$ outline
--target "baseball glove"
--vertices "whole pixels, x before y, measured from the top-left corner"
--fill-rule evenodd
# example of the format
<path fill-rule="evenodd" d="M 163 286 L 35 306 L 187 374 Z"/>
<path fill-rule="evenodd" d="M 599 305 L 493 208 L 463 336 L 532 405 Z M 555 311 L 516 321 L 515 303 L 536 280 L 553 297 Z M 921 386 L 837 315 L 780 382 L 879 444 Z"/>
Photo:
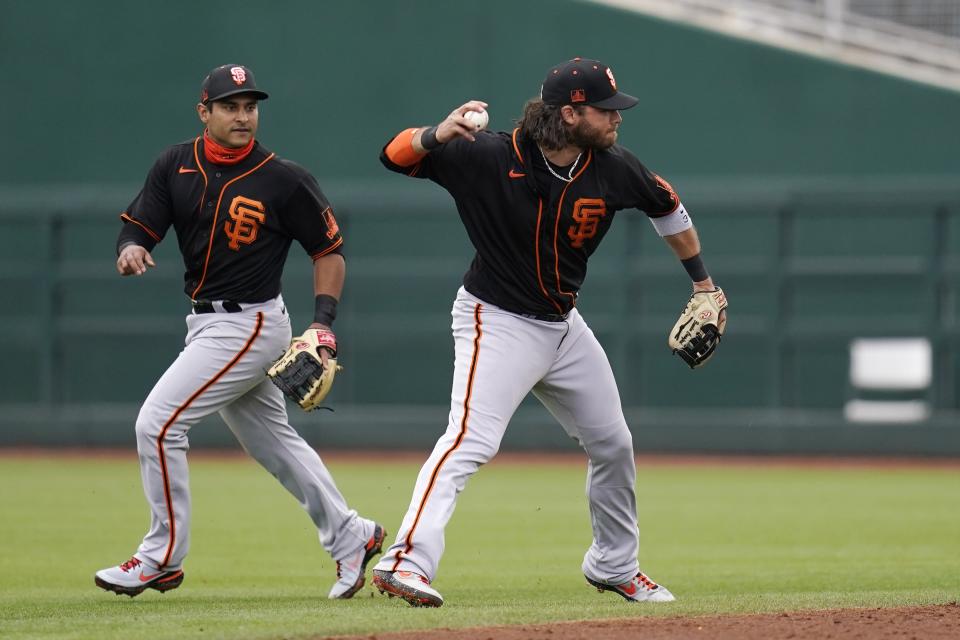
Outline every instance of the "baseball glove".
<path fill-rule="evenodd" d="M 286 396 L 306 411 L 310 411 L 319 407 L 331 389 L 337 371 L 342 368 L 337 365 L 336 352 L 336 339 L 332 331 L 325 329 L 308 329 L 305 333 L 293 339 L 286 352 L 267 372 L 268 377 Z M 325 368 L 320 353 L 321 348 L 330 349 L 331 355 Z"/>
<path fill-rule="evenodd" d="M 719 344 L 726 325 L 726 314 L 722 313 L 728 306 L 724 293 L 719 287 L 714 290 L 697 292 L 692 294 L 686 306 L 668 336 L 668 344 L 672 351 L 682 359 L 693 369 L 701 366 L 708 361 Z"/>

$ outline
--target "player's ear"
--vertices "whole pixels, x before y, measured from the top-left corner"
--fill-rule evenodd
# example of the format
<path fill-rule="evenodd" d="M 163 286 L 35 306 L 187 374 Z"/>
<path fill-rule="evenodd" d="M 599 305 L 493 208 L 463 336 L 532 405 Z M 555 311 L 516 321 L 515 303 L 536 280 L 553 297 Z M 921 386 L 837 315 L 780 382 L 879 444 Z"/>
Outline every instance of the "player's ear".
<path fill-rule="evenodd" d="M 203 124 L 207 124 L 210 116 L 210 112 L 208 107 L 202 103 L 198 103 L 196 108 L 199 118 Z"/>
<path fill-rule="evenodd" d="M 561 117 L 564 123 L 572 125 L 576 123 L 576 116 L 578 115 L 578 111 L 574 107 L 570 105 L 565 105 L 561 107 L 560 112 Z"/>

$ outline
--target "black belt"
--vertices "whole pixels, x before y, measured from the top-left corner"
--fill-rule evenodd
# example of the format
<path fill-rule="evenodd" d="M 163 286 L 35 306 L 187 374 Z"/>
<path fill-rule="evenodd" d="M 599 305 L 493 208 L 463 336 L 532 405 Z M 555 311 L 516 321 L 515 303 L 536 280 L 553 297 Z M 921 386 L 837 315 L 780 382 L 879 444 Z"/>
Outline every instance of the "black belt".
<path fill-rule="evenodd" d="M 193 312 L 196 314 L 215 313 L 217 310 L 211 301 L 192 301 Z M 241 312 L 243 309 L 240 303 L 229 301 L 222 301 L 222 307 L 225 312 L 232 313 Z"/>
<path fill-rule="evenodd" d="M 524 317 L 541 321 L 550 322 L 565 322 L 569 314 L 517 314 Z"/>

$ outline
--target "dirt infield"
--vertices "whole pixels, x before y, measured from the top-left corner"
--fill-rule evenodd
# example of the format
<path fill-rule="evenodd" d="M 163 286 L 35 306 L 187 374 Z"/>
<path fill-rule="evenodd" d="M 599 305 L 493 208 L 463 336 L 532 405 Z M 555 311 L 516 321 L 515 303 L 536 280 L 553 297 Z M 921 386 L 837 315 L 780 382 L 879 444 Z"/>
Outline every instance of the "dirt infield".
<path fill-rule="evenodd" d="M 356 636 L 336 636 L 337 640 L 570 640 L 587 638 L 591 640 L 760 640 L 805 638 L 875 640 L 898 639 L 946 640 L 960 638 L 960 604 L 954 603 L 917 607 L 853 609 L 791 612 L 753 615 L 600 620 L 505 627 L 436 630 Z"/>

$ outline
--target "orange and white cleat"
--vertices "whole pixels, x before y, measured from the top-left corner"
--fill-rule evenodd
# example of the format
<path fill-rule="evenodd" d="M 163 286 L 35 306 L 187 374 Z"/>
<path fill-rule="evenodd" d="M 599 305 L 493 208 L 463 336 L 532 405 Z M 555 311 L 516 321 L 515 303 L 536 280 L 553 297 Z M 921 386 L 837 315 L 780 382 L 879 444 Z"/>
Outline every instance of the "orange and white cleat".
<path fill-rule="evenodd" d="M 443 603 L 443 598 L 437 591 L 430 586 L 430 582 L 423 576 L 417 573 L 408 571 L 396 571 L 392 572 L 380 570 L 374 570 L 374 584 L 382 594 L 385 593 L 391 597 L 398 596 L 414 607 L 440 607 Z"/>
<path fill-rule="evenodd" d="M 129 560 L 117 566 L 99 571 L 95 575 L 95 584 L 105 590 L 134 597 L 148 588 L 163 592 L 179 587 L 185 575 L 181 569 L 161 571 L 134 556 Z"/>
<path fill-rule="evenodd" d="M 375 523 L 374 533 L 366 543 L 346 558 L 337 561 L 337 580 L 332 587 L 328 595 L 329 599 L 349 599 L 365 585 L 365 570 L 368 563 L 373 557 L 381 552 L 386 533 L 385 528 Z"/>
<path fill-rule="evenodd" d="M 597 588 L 598 592 L 609 591 L 616 593 L 631 602 L 671 602 L 676 599 L 671 592 L 664 587 L 659 585 L 651 580 L 643 573 L 639 573 L 628 582 L 616 585 L 605 584 L 585 576 L 588 583 Z"/>

